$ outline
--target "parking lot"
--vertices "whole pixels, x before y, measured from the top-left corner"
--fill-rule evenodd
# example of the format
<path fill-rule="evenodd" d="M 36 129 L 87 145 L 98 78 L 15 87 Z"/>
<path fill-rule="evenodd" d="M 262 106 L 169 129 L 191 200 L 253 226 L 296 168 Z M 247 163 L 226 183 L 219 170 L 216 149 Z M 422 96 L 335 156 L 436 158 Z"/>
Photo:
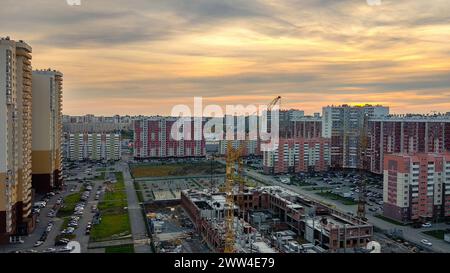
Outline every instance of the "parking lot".
<path fill-rule="evenodd" d="M 356 205 L 360 197 L 362 188 L 360 187 L 359 182 L 364 179 L 366 181 L 365 190 L 365 196 L 367 212 L 370 214 L 378 214 L 382 213 L 383 201 L 382 178 L 368 174 L 363 174 L 351 172 L 333 172 L 309 174 L 301 174 L 289 176 L 283 175 L 273 177 L 280 182 L 292 186 L 297 186 L 300 190 L 315 194 L 331 200 L 336 200 L 345 205 Z"/>
<path fill-rule="evenodd" d="M 71 252 L 73 249 L 67 246 L 68 241 L 75 241 L 79 243 L 81 248 L 81 252 L 87 252 L 89 241 L 90 230 L 95 223 L 95 220 L 102 220 L 96 208 L 98 202 L 105 190 L 103 185 L 104 181 L 102 171 L 109 170 L 110 167 L 102 164 L 96 164 L 82 163 L 76 164 L 65 165 L 66 172 L 64 172 L 65 186 L 63 190 L 51 192 L 44 196 L 36 196 L 33 205 L 32 213 L 36 215 L 37 219 L 36 228 L 34 232 L 28 236 L 23 237 L 15 244 L 0 246 L 0 252 L 53 253 Z"/>

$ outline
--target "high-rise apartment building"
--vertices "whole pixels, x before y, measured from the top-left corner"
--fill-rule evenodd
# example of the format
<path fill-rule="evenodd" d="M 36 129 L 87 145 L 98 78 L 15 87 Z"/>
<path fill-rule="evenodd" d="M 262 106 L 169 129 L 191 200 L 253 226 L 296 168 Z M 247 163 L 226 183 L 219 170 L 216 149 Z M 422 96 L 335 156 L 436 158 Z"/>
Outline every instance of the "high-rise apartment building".
<path fill-rule="evenodd" d="M 69 133 L 77 133 L 81 132 L 94 133 L 112 133 L 117 132 L 123 130 L 127 131 L 132 130 L 132 118 L 129 116 L 117 116 L 108 117 L 89 115 L 83 116 L 63 116 L 63 128 L 64 132 Z"/>
<path fill-rule="evenodd" d="M 367 162 L 368 170 L 374 173 L 383 174 L 384 155 L 395 153 L 404 153 L 408 154 L 419 153 L 442 153 L 450 150 L 450 115 L 436 115 L 432 116 L 426 115 L 416 115 L 398 116 L 399 115 L 379 118 L 374 118 L 369 121 L 368 128 L 369 146 L 365 158 Z"/>
<path fill-rule="evenodd" d="M 402 222 L 421 221 L 446 217 L 450 216 L 450 153 L 441 154 L 433 153 L 419 153 L 414 155 L 402 154 L 389 154 L 384 157 L 384 201 L 384 208 L 383 212 L 385 216 Z"/>
<path fill-rule="evenodd" d="M 242 150 L 242 156 L 258 156 L 261 154 L 260 147 L 260 141 L 258 140 L 231 140 L 231 146 L 235 149 L 239 149 L 240 147 L 244 148 Z M 221 140 L 220 142 L 219 140 L 219 149 L 218 153 L 221 155 L 226 155 L 228 150 L 228 144 L 230 141 L 225 140 Z"/>
<path fill-rule="evenodd" d="M 319 116 L 304 116 L 293 120 L 287 123 L 286 126 L 280 128 L 280 137 L 289 138 L 313 138 L 322 137 L 322 118 Z"/>
<path fill-rule="evenodd" d="M 273 151 L 263 151 L 263 162 L 264 172 L 267 174 L 292 173 L 315 171 L 319 172 L 328 170 L 331 162 L 330 153 L 330 140 L 325 138 L 306 138 L 284 139 L 283 138 L 279 140 L 279 144 L 277 149 Z"/>
<path fill-rule="evenodd" d="M 121 138 L 120 134 L 104 134 L 97 133 L 93 134 L 83 133 L 76 133 L 74 134 L 69 134 L 68 139 L 68 150 L 67 159 L 71 161 L 82 161 L 86 160 L 97 161 L 116 161 L 121 159 Z"/>
<path fill-rule="evenodd" d="M 368 105 L 360 106 L 355 106 L 343 105 L 341 106 L 328 106 L 323 108 L 322 125 L 322 136 L 331 139 L 331 161 L 332 167 L 339 168 L 359 168 L 363 167 L 361 161 L 362 149 L 362 136 L 366 135 L 365 129 L 367 125 L 368 120 L 372 118 L 387 116 L 389 113 L 389 107 Z"/>
<path fill-rule="evenodd" d="M 33 188 L 39 193 L 45 193 L 50 191 L 55 188 L 61 188 L 63 183 L 62 174 L 62 102 L 63 73 L 52 70 L 38 70 L 33 72 L 33 126 L 32 133 L 33 137 L 32 142 L 32 174 Z"/>
<path fill-rule="evenodd" d="M 32 191 L 31 175 L 32 115 L 32 75 L 31 58 L 32 48 L 23 41 L 15 41 L 3 37 L 0 41 L 0 243 L 4 243 L 9 241 L 10 236 L 20 234 L 26 234 L 35 228 L 31 213 Z"/>
<path fill-rule="evenodd" d="M 134 121 L 134 157 L 139 159 L 152 158 L 169 158 L 198 157 L 203 157 L 206 155 L 205 140 L 203 132 L 205 121 L 200 122 L 200 128 L 196 128 L 194 120 L 183 122 L 184 126 L 178 126 L 185 129 L 181 130 L 173 129 L 177 138 L 173 138 L 172 131 L 174 125 L 178 127 L 176 124 L 179 118 L 171 117 L 153 117 Z"/>

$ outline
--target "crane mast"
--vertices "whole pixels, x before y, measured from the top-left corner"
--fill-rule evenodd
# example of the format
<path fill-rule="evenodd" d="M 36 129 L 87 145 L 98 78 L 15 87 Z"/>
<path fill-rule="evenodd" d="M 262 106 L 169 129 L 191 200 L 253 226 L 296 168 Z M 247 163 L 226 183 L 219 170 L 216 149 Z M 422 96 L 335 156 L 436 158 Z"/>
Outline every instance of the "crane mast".
<path fill-rule="evenodd" d="M 236 164 L 241 161 L 242 146 L 235 150 L 231 141 L 228 141 L 227 146 L 226 169 L 226 180 L 225 184 L 226 202 L 227 208 L 226 206 L 225 217 L 226 231 L 224 253 L 235 253 L 235 241 L 234 218 L 234 208 L 235 206 L 233 190 L 234 186 L 236 168 Z"/>
<path fill-rule="evenodd" d="M 366 198 L 367 182 L 365 177 L 364 168 L 364 159 L 367 151 L 368 145 L 368 130 L 367 125 L 368 119 L 367 115 L 364 115 L 361 134 L 360 137 L 360 163 L 359 170 L 360 175 L 359 190 L 359 197 L 357 211 L 357 217 L 363 220 L 366 220 Z"/>
<path fill-rule="evenodd" d="M 243 194 L 245 186 L 244 172 L 242 156 L 244 148 L 248 146 L 249 139 L 246 136 L 245 144 L 241 144 L 236 150 L 233 146 L 232 141 L 227 141 L 226 170 L 226 179 L 224 189 L 226 196 L 225 223 L 226 234 L 225 239 L 224 253 L 235 253 L 235 245 L 236 237 L 234 227 L 234 211 L 235 203 L 233 191 L 236 180 L 239 184 L 239 195 L 238 203 L 240 207 L 243 207 Z M 268 104 L 267 110 L 270 112 L 281 99 L 280 95 Z"/>

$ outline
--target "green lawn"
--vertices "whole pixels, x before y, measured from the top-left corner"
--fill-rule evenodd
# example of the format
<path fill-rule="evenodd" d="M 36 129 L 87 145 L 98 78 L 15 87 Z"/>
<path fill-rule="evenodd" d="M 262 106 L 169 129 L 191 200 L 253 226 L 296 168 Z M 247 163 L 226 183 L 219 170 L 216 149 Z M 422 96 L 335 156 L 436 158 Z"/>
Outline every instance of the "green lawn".
<path fill-rule="evenodd" d="M 202 175 L 211 174 L 211 167 L 213 174 L 225 174 L 225 167 L 221 164 L 217 162 L 213 162 L 211 166 L 211 162 L 203 161 L 204 162 L 181 163 L 159 164 L 139 164 L 131 165 L 130 167 L 133 178 L 154 177 L 177 176 L 181 176 Z"/>
<path fill-rule="evenodd" d="M 428 231 L 421 232 L 425 234 L 441 240 L 444 240 L 445 230 L 432 230 Z"/>
<path fill-rule="evenodd" d="M 122 237 L 131 234 L 128 211 L 124 209 L 127 205 L 127 198 L 125 190 L 125 186 L 122 172 L 115 172 L 117 183 L 112 184 L 112 190 L 106 192 L 102 201 L 98 204 L 98 208 L 100 211 L 102 220 L 100 224 L 94 226 L 91 232 L 91 240 L 96 241 L 101 241 L 114 239 L 117 237 Z"/>
<path fill-rule="evenodd" d="M 123 212 L 119 214 L 109 215 L 102 215 L 102 220 L 100 224 L 94 226 L 91 232 L 91 239 L 94 241 L 102 241 L 107 240 L 114 239 L 115 236 L 125 236 L 131 234 L 130 224 L 129 221 L 129 217 L 127 211 L 123 211 Z"/>
<path fill-rule="evenodd" d="M 134 246 L 131 244 L 127 244 L 129 245 L 112 246 L 106 247 L 105 252 L 108 253 L 134 253 Z"/>
<path fill-rule="evenodd" d="M 391 219 L 382 215 L 378 214 L 373 216 L 375 216 L 375 217 L 390 223 L 401 226 L 406 226 L 406 224 L 399 222 L 393 219 Z"/>
<path fill-rule="evenodd" d="M 76 193 L 72 194 L 64 198 L 63 207 L 60 208 L 57 214 L 58 217 L 63 218 L 61 217 L 66 217 L 72 215 L 73 212 L 77 203 L 81 201 L 80 200 L 82 195 L 81 191 Z"/>
<path fill-rule="evenodd" d="M 316 193 L 319 195 L 325 197 L 329 199 L 338 201 L 343 204 L 346 205 L 355 205 L 358 203 L 353 200 L 353 199 L 340 196 L 340 195 L 327 191 L 328 192 L 324 192 Z"/>
<path fill-rule="evenodd" d="M 117 181 L 113 186 L 113 191 L 107 191 L 105 194 L 103 201 L 116 201 L 125 200 L 127 199 L 126 194 L 124 181 L 122 172 L 118 172 L 116 173 L 115 173 Z"/>
<path fill-rule="evenodd" d="M 105 175 L 106 173 L 105 172 L 101 172 L 100 175 L 95 177 L 94 179 L 98 181 L 105 180 Z"/>

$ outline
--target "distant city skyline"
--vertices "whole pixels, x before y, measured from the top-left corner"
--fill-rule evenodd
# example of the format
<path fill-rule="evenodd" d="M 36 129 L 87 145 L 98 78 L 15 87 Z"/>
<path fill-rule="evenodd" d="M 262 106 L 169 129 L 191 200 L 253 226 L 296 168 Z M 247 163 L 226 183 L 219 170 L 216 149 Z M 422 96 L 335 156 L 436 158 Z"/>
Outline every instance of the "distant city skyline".
<path fill-rule="evenodd" d="M 345 104 L 382 104 L 390 107 L 392 113 L 450 112 L 450 52 L 447 47 L 450 33 L 450 7 L 447 0 L 433 0 L 432 4 L 419 0 L 382 1 L 380 5 L 368 5 L 366 0 L 303 0 L 259 1 L 237 0 L 228 1 L 210 0 L 187 1 L 182 0 L 82 1 L 81 6 L 68 6 L 66 1 L 50 0 L 23 2 L 4 0 L 0 12 L 0 35 L 26 41 L 33 47 L 33 68 L 51 67 L 63 72 L 65 76 L 64 114 L 71 115 L 95 114 L 100 115 L 169 115 L 172 107 L 182 103 L 190 105 L 194 96 L 202 96 L 207 104 L 266 104 L 276 96 L 283 96 L 282 107 L 302 109 L 308 114 L 322 111 L 323 106 Z"/>

